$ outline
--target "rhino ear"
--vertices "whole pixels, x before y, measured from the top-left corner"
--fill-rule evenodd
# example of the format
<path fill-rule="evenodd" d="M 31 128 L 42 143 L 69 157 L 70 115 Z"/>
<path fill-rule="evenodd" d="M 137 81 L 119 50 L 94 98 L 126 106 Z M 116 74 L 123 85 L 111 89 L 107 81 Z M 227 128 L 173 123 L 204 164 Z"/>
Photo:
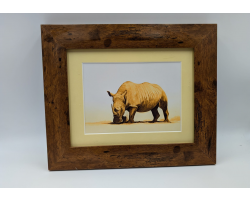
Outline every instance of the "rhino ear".
<path fill-rule="evenodd" d="M 127 94 L 127 90 L 123 92 L 122 95 L 124 99 L 124 103 L 126 104 L 126 99 L 125 95 Z"/>
<path fill-rule="evenodd" d="M 106 92 L 108 93 L 110 97 L 113 97 L 115 95 L 109 91 Z"/>
<path fill-rule="evenodd" d="M 125 96 L 127 94 L 127 90 L 125 90 L 122 94 L 122 96 Z"/>

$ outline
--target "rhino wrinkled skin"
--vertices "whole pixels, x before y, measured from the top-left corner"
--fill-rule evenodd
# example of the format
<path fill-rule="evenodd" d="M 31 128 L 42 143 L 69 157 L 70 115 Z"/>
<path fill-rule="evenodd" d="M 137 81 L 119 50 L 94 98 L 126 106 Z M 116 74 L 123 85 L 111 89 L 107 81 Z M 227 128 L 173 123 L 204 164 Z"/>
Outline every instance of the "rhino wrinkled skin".
<path fill-rule="evenodd" d="M 113 115 L 113 123 L 117 124 L 121 123 L 126 122 L 126 118 L 124 115 L 126 109 L 129 113 L 129 118 L 128 123 L 134 123 L 134 117 L 136 112 L 146 112 L 151 110 L 154 118 L 152 122 L 156 122 L 159 117 L 158 107 L 160 107 L 163 111 L 166 122 L 170 122 L 168 118 L 169 114 L 168 109 L 168 102 L 167 97 L 163 89 L 159 85 L 146 82 L 139 84 L 134 83 L 129 81 L 122 83 L 116 94 L 110 93 L 112 92 L 107 91 L 109 95 L 113 98 L 113 107 L 111 104 Z"/>

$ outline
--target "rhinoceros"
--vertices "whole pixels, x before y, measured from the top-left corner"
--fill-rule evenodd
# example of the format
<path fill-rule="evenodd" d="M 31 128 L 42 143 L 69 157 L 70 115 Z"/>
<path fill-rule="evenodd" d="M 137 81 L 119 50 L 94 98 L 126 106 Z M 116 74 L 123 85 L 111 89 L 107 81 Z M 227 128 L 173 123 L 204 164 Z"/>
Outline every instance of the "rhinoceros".
<path fill-rule="evenodd" d="M 130 81 L 126 81 L 119 88 L 116 94 L 114 94 L 107 90 L 109 96 L 113 98 L 113 105 L 111 104 L 113 115 L 113 123 L 117 124 L 126 122 L 126 118 L 124 115 L 126 109 L 129 113 L 129 118 L 128 123 L 134 123 L 134 117 L 136 112 L 146 112 L 151 110 L 154 118 L 152 122 L 156 122 L 160 116 L 158 110 L 159 106 L 163 111 L 166 122 L 170 122 L 168 118 L 169 114 L 168 109 L 168 100 L 166 95 L 163 89 L 159 85 L 146 82 L 139 84 L 134 83 Z"/>

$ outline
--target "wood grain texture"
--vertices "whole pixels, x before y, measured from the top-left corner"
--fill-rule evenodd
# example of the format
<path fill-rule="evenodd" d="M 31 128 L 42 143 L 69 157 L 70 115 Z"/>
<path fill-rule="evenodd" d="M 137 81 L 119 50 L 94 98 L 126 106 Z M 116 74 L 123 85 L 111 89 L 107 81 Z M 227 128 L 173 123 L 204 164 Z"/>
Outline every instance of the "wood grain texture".
<path fill-rule="evenodd" d="M 121 24 L 115 25 L 41 25 L 43 61 L 44 85 L 48 157 L 48 164 L 49 170 L 99 169 L 112 168 L 153 167 L 194 165 L 210 165 L 216 163 L 216 118 L 217 96 L 217 25 L 213 24 L 177 25 L 171 25 Z M 74 148 L 70 147 L 70 127 L 68 93 L 67 66 L 67 49 L 118 49 L 121 48 L 194 48 L 194 77 L 195 121 L 194 125 L 195 129 L 195 141 L 191 144 L 139 145 L 80 147 Z"/>

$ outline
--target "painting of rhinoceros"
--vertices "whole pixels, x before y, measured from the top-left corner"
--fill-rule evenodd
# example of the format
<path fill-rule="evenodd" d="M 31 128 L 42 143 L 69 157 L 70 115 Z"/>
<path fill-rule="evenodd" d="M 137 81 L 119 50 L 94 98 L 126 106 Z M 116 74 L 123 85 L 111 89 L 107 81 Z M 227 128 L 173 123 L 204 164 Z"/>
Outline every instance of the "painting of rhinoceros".
<path fill-rule="evenodd" d="M 180 132 L 182 124 L 181 112 L 182 110 L 182 92 L 181 87 L 182 83 L 181 62 L 149 63 L 83 63 L 83 80 L 82 82 L 83 90 L 84 119 L 83 123 L 85 134 L 122 134 L 139 133 L 174 132 Z"/>
<path fill-rule="evenodd" d="M 116 94 L 111 93 L 110 91 L 107 91 L 109 96 L 113 98 L 113 105 L 111 105 L 112 110 L 113 114 L 113 123 L 118 124 L 126 122 L 129 123 L 134 123 L 134 117 L 137 112 L 146 112 L 151 111 L 153 116 L 152 122 L 156 122 L 160 116 L 158 111 L 158 107 L 162 109 L 164 114 L 164 121 L 170 122 L 168 118 L 169 114 L 168 109 L 168 101 L 167 96 L 164 91 L 159 85 L 146 82 L 140 84 L 134 83 L 130 81 L 125 81 L 119 88 Z M 126 110 L 129 112 L 129 119 L 128 122 L 126 118 L 127 117 L 123 116 Z"/>

